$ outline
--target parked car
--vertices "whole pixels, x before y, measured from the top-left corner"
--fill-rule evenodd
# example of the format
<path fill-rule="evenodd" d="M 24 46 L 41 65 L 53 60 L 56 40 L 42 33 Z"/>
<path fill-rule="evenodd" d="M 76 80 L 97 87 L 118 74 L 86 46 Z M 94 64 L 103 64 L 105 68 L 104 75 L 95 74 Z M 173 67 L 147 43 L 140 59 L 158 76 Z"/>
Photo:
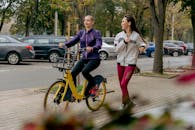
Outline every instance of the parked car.
<path fill-rule="evenodd" d="M 34 47 L 35 53 L 35 58 L 40 59 L 40 58 L 49 59 L 50 62 L 54 62 L 56 59 L 56 57 L 60 57 L 64 55 L 65 51 L 63 48 L 59 48 L 58 45 L 60 43 L 62 43 L 66 41 L 66 38 L 63 36 L 29 36 L 31 37 L 27 37 L 21 40 L 25 41 L 23 42 L 32 43 L 30 44 Z"/>
<path fill-rule="evenodd" d="M 183 41 L 173 40 L 165 40 L 164 42 L 168 43 L 172 43 L 177 45 L 181 47 L 183 47 L 184 53 L 186 56 L 187 54 L 187 46 Z"/>
<path fill-rule="evenodd" d="M 35 53 L 33 48 L 30 44 L 24 43 L 10 36 L 6 35 L 0 35 L 0 60 L 4 60 L 9 62 L 7 63 L 14 64 L 12 65 L 18 64 L 25 59 L 29 59 L 34 58 Z"/>
<path fill-rule="evenodd" d="M 114 41 L 115 37 L 102 37 L 102 41 L 110 45 L 114 45 Z"/>
<path fill-rule="evenodd" d="M 148 42 L 148 45 L 145 51 L 147 56 L 150 57 L 154 57 L 155 51 L 155 43 L 153 42 Z"/>
<path fill-rule="evenodd" d="M 187 43 L 187 55 L 192 55 L 194 52 L 193 53 L 194 45 L 193 43 Z"/>
<path fill-rule="evenodd" d="M 175 56 L 183 55 L 184 53 L 184 48 L 177 45 L 173 43 L 169 42 L 164 42 L 163 44 L 164 54 L 168 55 Z"/>
<path fill-rule="evenodd" d="M 105 60 L 109 57 L 112 56 L 116 56 L 117 55 L 115 51 L 115 46 L 114 45 L 110 45 L 104 42 L 102 42 L 102 47 L 99 51 L 100 57 L 101 59 Z"/>
<path fill-rule="evenodd" d="M 163 45 L 163 54 L 168 55 L 174 56 L 178 56 L 184 54 L 184 50 L 183 47 L 181 47 L 173 43 L 168 42 L 164 42 Z M 148 45 L 146 49 L 146 55 L 149 57 L 154 57 L 155 53 L 155 43 L 153 42 L 148 42 Z"/>

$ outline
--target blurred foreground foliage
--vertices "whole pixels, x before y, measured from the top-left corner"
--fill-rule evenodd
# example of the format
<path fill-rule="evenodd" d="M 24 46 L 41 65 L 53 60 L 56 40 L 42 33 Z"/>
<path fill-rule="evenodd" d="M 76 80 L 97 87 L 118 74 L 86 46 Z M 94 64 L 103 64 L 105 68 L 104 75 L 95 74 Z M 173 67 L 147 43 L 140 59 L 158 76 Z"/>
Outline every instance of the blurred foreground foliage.
<path fill-rule="evenodd" d="M 39 118 L 34 121 L 26 122 L 23 126 L 22 130 L 194 130 L 194 127 L 190 125 L 187 125 L 184 121 L 176 119 L 174 119 L 172 114 L 171 113 L 171 108 L 166 108 L 161 116 L 157 117 L 153 117 L 155 116 L 149 114 L 145 114 L 140 116 L 134 116 L 132 112 L 132 107 L 131 105 L 127 106 L 124 110 L 117 110 L 113 109 L 107 105 L 105 105 L 105 107 L 108 113 L 111 117 L 111 120 L 107 123 L 102 126 L 96 127 L 93 119 L 89 118 L 86 114 L 82 113 L 78 114 L 72 114 L 69 112 L 50 114 L 46 113 L 40 116 L 39 117 Z"/>

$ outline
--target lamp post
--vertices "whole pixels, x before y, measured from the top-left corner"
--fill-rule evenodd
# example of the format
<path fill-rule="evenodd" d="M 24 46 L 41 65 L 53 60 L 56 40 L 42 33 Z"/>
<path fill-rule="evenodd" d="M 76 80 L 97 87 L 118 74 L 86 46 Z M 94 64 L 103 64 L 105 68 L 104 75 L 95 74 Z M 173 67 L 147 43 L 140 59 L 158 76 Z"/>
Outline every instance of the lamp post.
<path fill-rule="evenodd" d="M 171 37 L 173 41 L 174 39 L 174 14 L 172 14 L 172 32 Z"/>
<path fill-rule="evenodd" d="M 55 24 L 54 31 L 54 35 L 57 36 L 58 23 L 58 13 L 59 12 L 55 11 Z"/>

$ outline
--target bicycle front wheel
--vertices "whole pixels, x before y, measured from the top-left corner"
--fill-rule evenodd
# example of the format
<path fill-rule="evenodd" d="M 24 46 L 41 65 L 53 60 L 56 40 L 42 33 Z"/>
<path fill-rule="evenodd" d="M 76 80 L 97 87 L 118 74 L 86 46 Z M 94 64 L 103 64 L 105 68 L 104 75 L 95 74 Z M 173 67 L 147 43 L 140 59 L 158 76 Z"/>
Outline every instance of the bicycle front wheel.
<path fill-rule="evenodd" d="M 99 85 L 98 89 L 95 95 L 87 97 L 86 100 L 87 107 L 91 110 L 94 111 L 98 110 L 103 104 L 105 99 L 106 93 L 106 84 L 103 80 Z"/>
<path fill-rule="evenodd" d="M 63 95 L 65 90 L 66 82 L 64 81 L 57 81 L 53 83 L 49 88 L 45 96 L 44 101 L 44 109 L 45 111 L 54 112 L 62 112 L 67 108 L 68 102 L 63 101 Z"/>

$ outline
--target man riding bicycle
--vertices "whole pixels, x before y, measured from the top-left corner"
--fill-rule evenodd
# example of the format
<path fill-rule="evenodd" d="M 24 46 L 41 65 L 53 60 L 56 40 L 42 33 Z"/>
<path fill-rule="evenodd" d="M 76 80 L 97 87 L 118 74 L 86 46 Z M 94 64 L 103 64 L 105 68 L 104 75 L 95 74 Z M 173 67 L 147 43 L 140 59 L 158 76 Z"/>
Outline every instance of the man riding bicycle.
<path fill-rule="evenodd" d="M 93 77 L 90 73 L 92 71 L 96 69 L 100 64 L 101 58 L 100 60 L 99 52 L 98 52 L 102 45 L 102 40 L 100 31 L 93 29 L 94 22 L 94 18 L 90 15 L 86 15 L 84 19 L 84 23 L 85 29 L 79 31 L 69 42 L 65 42 L 65 45 L 68 48 L 74 45 L 79 42 L 80 42 L 80 48 L 85 48 L 85 51 L 82 52 L 82 57 L 73 68 L 71 73 L 75 84 L 76 86 L 76 78 L 79 73 L 82 72 L 83 75 L 88 81 L 89 82 L 85 92 L 85 96 L 89 96 L 90 95 L 89 90 L 93 87 L 95 86 L 94 78 Z M 60 44 L 59 47 L 62 47 L 64 44 Z"/>

